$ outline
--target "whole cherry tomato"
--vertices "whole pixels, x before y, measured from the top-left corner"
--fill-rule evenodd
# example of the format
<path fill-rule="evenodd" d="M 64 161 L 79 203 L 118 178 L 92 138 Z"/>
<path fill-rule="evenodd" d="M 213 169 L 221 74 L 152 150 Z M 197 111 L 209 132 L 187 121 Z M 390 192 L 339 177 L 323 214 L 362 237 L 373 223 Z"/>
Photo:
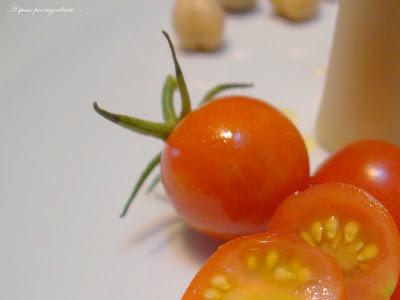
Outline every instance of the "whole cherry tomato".
<path fill-rule="evenodd" d="M 228 88 L 248 86 L 241 84 L 229 84 L 219 85 L 206 94 L 202 102 L 208 102 L 196 110 L 192 110 L 188 91 L 171 41 L 165 32 L 171 49 L 176 71 L 176 77 L 168 76 L 164 87 L 162 104 L 164 119 L 164 123 L 152 122 L 128 116 L 111 113 L 94 104 L 95 111 L 109 120 L 134 131 L 156 137 L 165 141 L 164 151 L 156 155 L 144 171 L 131 195 L 121 216 L 125 215 L 133 199 L 150 172 L 161 162 L 162 181 L 178 213 L 189 225 L 202 232 L 218 238 L 224 239 L 265 230 L 271 216 L 281 201 L 290 194 L 305 187 L 309 180 L 309 161 L 304 141 L 295 126 L 279 111 L 263 101 L 243 96 L 232 96 L 214 100 L 214 96 L 220 91 Z M 179 89 L 182 102 L 182 111 L 180 115 L 175 112 L 173 102 L 174 89 Z"/>
<path fill-rule="evenodd" d="M 265 230 L 274 211 L 285 197 L 307 185 L 309 168 L 307 153 L 302 139 L 298 131 L 286 117 L 271 106 L 261 101 L 247 97 L 233 96 L 215 100 L 192 112 L 173 130 L 166 141 L 166 146 L 162 156 L 162 176 L 164 185 L 179 214 L 192 226 L 198 230 L 224 239 Z"/>

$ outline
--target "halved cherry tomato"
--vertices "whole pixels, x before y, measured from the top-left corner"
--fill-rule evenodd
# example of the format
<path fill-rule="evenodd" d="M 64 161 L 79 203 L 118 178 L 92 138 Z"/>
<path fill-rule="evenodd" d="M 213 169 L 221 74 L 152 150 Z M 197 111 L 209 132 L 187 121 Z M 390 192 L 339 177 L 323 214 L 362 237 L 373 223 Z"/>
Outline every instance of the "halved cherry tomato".
<path fill-rule="evenodd" d="M 400 147 L 383 141 L 368 140 L 352 143 L 336 153 L 321 165 L 312 179 L 313 184 L 328 182 L 339 182 L 348 183 L 360 187 L 377 198 L 389 211 L 396 222 L 399 229 L 400 227 Z"/>
<path fill-rule="evenodd" d="M 343 272 L 347 299 L 353 300 L 366 299 L 390 299 L 398 280 L 400 265 L 400 237 L 395 223 L 390 215 L 381 203 L 363 190 L 347 184 L 333 183 L 327 183 L 314 186 L 300 193 L 295 194 L 287 198 L 280 206 L 273 217 L 270 226 L 270 231 L 286 234 L 290 234 L 302 239 L 308 244 L 322 249 L 336 258 Z"/>
<path fill-rule="evenodd" d="M 322 300 L 337 300 L 344 299 L 342 276 L 337 262 L 331 257 L 318 249 L 309 246 L 297 240 L 279 235 L 267 233 L 261 233 L 237 238 L 221 246 L 208 260 L 193 280 L 181 300 L 309 300 L 315 299 Z"/>
<path fill-rule="evenodd" d="M 162 179 L 165 187 L 178 213 L 193 227 L 200 231 L 219 238 L 228 239 L 237 236 L 266 230 L 269 220 L 281 201 L 290 194 L 305 187 L 309 180 L 309 165 L 307 153 L 303 140 L 295 126 L 281 113 L 269 104 L 253 98 L 241 96 L 231 96 L 214 100 L 187 115 L 174 129 L 167 139 L 161 162 Z"/>

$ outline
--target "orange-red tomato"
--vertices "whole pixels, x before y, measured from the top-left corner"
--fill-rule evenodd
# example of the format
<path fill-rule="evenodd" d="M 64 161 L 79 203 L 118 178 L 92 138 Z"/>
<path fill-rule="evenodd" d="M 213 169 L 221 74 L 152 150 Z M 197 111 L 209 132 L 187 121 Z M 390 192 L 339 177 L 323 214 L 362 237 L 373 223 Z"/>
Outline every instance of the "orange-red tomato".
<path fill-rule="evenodd" d="M 344 295 L 342 277 L 339 266 L 333 258 L 319 250 L 291 238 L 267 233 L 261 233 L 234 239 L 221 246 L 208 260 L 192 281 L 181 300 L 293 300 L 344 300 Z"/>
<path fill-rule="evenodd" d="M 362 190 L 349 184 L 333 183 L 316 185 L 304 191 L 288 197 L 280 206 L 271 220 L 270 231 L 285 234 L 290 234 L 302 239 L 311 246 L 318 247 L 336 258 L 342 269 L 347 299 L 352 300 L 362 300 L 367 299 L 380 300 L 389 299 L 397 283 L 400 269 L 400 238 L 395 222 L 388 212 L 381 203 L 369 194 Z"/>
<path fill-rule="evenodd" d="M 327 182 L 339 182 L 348 183 L 359 187 L 365 190 L 377 198 L 389 211 L 395 220 L 398 227 L 400 228 L 400 147 L 386 142 L 380 141 L 369 140 L 352 143 L 336 153 L 324 163 L 320 167 L 312 178 L 312 183 L 315 184 Z"/>
<path fill-rule="evenodd" d="M 264 102 L 248 97 L 235 96 L 216 99 L 187 115 L 174 129 L 168 137 L 161 161 L 162 181 L 178 213 L 194 228 L 209 235 L 224 239 L 265 230 L 272 214 L 283 199 L 290 194 L 305 187 L 309 180 L 309 162 L 304 142 L 295 126 L 280 112 Z"/>
<path fill-rule="evenodd" d="M 315 184 L 332 181 L 349 183 L 362 188 L 377 198 L 389 211 L 393 217 L 399 229 L 400 227 L 400 148 L 387 142 L 374 140 L 366 140 L 352 143 L 340 150 L 320 166 L 312 179 L 312 183 Z M 400 286 L 398 285 L 392 299 L 400 299 Z"/>

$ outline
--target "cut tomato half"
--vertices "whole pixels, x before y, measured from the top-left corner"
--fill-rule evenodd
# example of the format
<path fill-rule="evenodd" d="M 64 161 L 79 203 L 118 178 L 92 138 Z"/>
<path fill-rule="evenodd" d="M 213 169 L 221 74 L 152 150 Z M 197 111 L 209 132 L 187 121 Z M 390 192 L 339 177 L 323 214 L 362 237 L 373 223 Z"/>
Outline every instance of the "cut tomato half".
<path fill-rule="evenodd" d="M 290 237 L 283 237 L 277 234 L 259 233 L 234 239 L 221 246 L 208 260 L 193 280 L 181 300 L 310 300 L 314 299 L 323 300 L 344 300 L 344 292 L 341 272 L 338 264 L 333 258 L 316 248 L 307 245 Z"/>
<path fill-rule="evenodd" d="M 400 238 L 395 222 L 380 202 L 362 190 L 351 185 L 336 183 L 328 183 L 314 186 L 304 191 L 288 197 L 280 206 L 273 217 L 269 227 L 270 231 L 285 234 L 291 234 L 301 239 L 309 245 L 319 248 L 336 258 L 342 270 L 344 280 L 347 299 L 353 300 L 364 299 L 373 300 L 384 299 L 390 299 L 398 280 L 400 264 Z"/>

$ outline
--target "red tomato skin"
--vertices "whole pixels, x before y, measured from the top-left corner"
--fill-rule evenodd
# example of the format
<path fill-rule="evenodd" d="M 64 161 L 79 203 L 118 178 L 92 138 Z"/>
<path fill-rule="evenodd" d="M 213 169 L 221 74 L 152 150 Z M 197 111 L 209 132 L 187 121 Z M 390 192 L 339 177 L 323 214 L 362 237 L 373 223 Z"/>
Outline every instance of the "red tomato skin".
<path fill-rule="evenodd" d="M 161 162 L 161 173 L 164 186 L 179 215 L 183 217 L 188 224 L 199 231 L 220 239 L 228 239 L 238 236 L 266 230 L 269 220 L 280 202 L 288 195 L 307 186 L 309 179 L 309 161 L 304 141 L 296 128 L 283 114 L 270 105 L 256 99 L 241 96 L 219 98 L 192 112 L 180 122 L 167 139 Z"/>
<path fill-rule="evenodd" d="M 354 142 L 336 153 L 319 167 L 311 180 L 312 185 L 327 182 L 339 182 L 348 183 L 363 189 L 379 200 L 391 214 L 400 229 L 400 148 L 392 144 L 383 141 L 369 140 Z"/>
<path fill-rule="evenodd" d="M 398 284 L 393 294 L 390 299 L 395 300 L 399 300 L 400 298 L 400 288 Z"/>

